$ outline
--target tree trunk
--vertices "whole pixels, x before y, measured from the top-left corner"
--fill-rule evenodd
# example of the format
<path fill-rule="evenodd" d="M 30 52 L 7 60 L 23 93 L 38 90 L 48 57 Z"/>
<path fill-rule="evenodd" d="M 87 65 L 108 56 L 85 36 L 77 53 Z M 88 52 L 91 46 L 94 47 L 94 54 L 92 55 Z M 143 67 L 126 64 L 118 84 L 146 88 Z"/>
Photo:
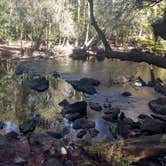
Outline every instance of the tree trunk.
<path fill-rule="evenodd" d="M 91 23 L 94 27 L 99 36 L 102 41 L 105 48 L 106 53 L 109 54 L 110 54 L 112 50 L 107 40 L 106 39 L 104 34 L 101 29 L 100 29 L 94 16 L 93 5 L 93 0 L 88 0 L 89 4 L 90 14 L 91 19 Z"/>
<path fill-rule="evenodd" d="M 143 52 L 139 50 L 134 49 L 129 52 L 127 52 L 113 51 L 110 46 L 104 34 L 100 28 L 99 27 L 96 21 L 94 16 L 93 5 L 93 0 L 88 0 L 90 8 L 90 13 L 92 26 L 94 27 L 98 35 L 102 41 L 103 44 L 105 48 L 106 56 L 108 58 L 116 58 L 122 60 L 132 61 L 137 62 L 145 62 L 149 64 L 155 65 L 164 68 L 166 68 L 166 58 L 161 56 L 156 56 L 155 53 L 145 52 Z"/>
<path fill-rule="evenodd" d="M 89 24 L 90 20 L 90 12 L 89 8 L 90 10 L 89 4 L 88 2 L 88 19 L 86 29 L 86 33 L 85 37 L 84 46 L 82 47 L 86 47 L 88 42 L 89 37 L 89 33 L 90 23 Z"/>

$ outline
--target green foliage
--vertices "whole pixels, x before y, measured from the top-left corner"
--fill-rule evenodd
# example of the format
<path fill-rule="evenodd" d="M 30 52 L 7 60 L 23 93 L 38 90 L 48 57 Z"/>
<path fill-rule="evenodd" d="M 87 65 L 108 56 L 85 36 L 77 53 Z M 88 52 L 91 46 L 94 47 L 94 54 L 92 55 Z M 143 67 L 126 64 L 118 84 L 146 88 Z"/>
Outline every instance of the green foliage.
<path fill-rule="evenodd" d="M 91 146 L 89 146 L 85 148 L 86 150 L 89 154 L 94 154 L 92 155 L 96 154 L 94 155 L 98 154 L 96 155 L 101 155 L 101 153 L 105 153 L 103 152 L 107 149 L 105 149 L 107 145 L 105 144 L 107 143 L 102 142 L 98 142 L 100 143 L 97 143 Z"/>
<path fill-rule="evenodd" d="M 146 49 L 150 51 L 153 51 L 160 54 L 164 54 L 165 53 L 165 49 L 166 49 L 164 46 L 164 45 L 161 41 L 157 41 L 157 42 L 147 39 L 139 39 L 139 43 Z"/>
<path fill-rule="evenodd" d="M 0 38 L 7 41 L 20 39 L 31 40 L 34 47 L 39 48 L 41 44 L 45 41 L 52 40 L 62 42 L 63 39 L 67 39 L 73 43 L 76 39 L 80 45 L 83 45 L 86 39 L 89 40 L 96 34 L 95 30 L 90 26 L 89 9 L 87 0 L 72 0 L 74 1 L 66 0 L 11 0 L 13 1 L 0 0 Z M 123 44 L 127 42 L 133 38 L 138 37 L 136 36 L 149 38 L 153 35 L 150 27 L 151 23 L 161 16 L 166 4 L 165 0 L 153 6 L 144 8 L 148 3 L 147 1 L 137 0 L 136 1 L 130 0 L 111 0 L 99 0 L 94 2 L 94 6 L 95 16 L 101 28 L 101 29 L 105 31 L 109 39 L 114 37 L 117 44 Z M 152 49 L 158 51 L 158 45 Z"/>

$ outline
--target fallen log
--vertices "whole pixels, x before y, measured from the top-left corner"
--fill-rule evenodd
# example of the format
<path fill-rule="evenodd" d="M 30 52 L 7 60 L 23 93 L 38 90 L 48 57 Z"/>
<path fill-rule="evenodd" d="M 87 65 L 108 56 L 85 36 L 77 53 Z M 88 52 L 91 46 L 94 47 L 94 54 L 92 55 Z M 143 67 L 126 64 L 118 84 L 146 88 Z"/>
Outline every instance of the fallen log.
<path fill-rule="evenodd" d="M 124 155 L 129 157 L 136 161 L 146 158 L 155 157 L 161 156 L 161 157 L 166 155 L 166 134 L 160 134 L 156 135 L 148 136 L 143 136 L 136 138 L 129 139 L 125 141 L 123 148 L 122 146 L 122 151 Z"/>
<path fill-rule="evenodd" d="M 146 136 L 142 136 L 135 138 L 130 138 L 125 140 L 121 139 L 116 141 L 112 143 L 99 143 L 85 148 L 89 155 L 97 159 L 101 159 L 105 160 L 110 163 L 112 164 L 110 165 L 116 166 L 119 161 L 120 160 L 125 163 L 130 164 L 134 162 L 137 162 L 143 159 L 163 157 L 166 155 L 166 134 L 158 134 L 156 135 Z"/>

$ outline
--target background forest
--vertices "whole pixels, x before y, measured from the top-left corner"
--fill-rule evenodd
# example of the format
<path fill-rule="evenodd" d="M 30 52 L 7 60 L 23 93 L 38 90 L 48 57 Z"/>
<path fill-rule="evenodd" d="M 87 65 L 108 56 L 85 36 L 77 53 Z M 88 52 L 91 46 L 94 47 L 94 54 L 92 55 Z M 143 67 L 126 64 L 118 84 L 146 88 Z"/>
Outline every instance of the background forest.
<path fill-rule="evenodd" d="M 62 44 L 69 43 L 78 46 L 84 46 L 88 44 L 88 42 L 96 40 L 98 45 L 100 44 L 95 31 L 90 24 L 90 14 L 88 2 L 87 0 L 8 0 L 10 1 L 0 0 L 0 37 L 2 42 L 10 42 L 14 40 L 21 40 L 31 41 L 33 48 L 38 49 L 40 48 L 41 44 L 45 44 L 49 50 L 52 44 Z M 160 39 L 157 44 L 152 41 L 153 37 L 153 32 L 151 26 L 151 24 L 161 19 L 166 3 L 165 1 L 158 2 L 154 1 L 130 0 L 98 0 L 94 2 L 94 10 L 96 19 L 100 27 L 104 32 L 109 42 L 116 46 L 121 46 L 125 47 L 130 46 L 137 46 L 139 43 L 149 49 L 158 52 L 163 51 L 164 47 L 164 42 Z"/>

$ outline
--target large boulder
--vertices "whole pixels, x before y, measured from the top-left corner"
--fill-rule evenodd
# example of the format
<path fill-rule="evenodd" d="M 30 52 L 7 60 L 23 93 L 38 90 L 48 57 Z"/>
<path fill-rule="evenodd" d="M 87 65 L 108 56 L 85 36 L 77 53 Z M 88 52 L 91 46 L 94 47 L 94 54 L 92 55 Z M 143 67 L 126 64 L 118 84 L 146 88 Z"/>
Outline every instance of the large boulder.
<path fill-rule="evenodd" d="M 79 80 L 72 80 L 68 81 L 73 87 L 75 89 L 79 91 L 81 91 L 88 94 L 92 95 L 96 93 L 97 93 L 97 92 L 94 86 L 98 86 L 100 83 L 99 81 L 91 78 L 83 78 Z"/>
<path fill-rule="evenodd" d="M 146 116 L 147 117 L 142 117 L 142 119 L 139 119 L 140 124 L 140 128 L 142 132 L 149 132 L 147 133 L 152 134 L 165 133 L 166 131 L 165 126 L 166 128 L 166 123 L 161 121 L 157 119 L 154 119 L 150 117 Z"/>
<path fill-rule="evenodd" d="M 159 114 L 166 115 L 166 97 L 161 97 L 163 98 L 159 98 L 155 100 L 153 100 L 149 102 L 149 106 L 153 112 Z"/>
<path fill-rule="evenodd" d="M 75 113 L 80 113 L 82 115 L 86 115 L 87 113 L 87 102 L 85 101 L 79 101 L 81 102 L 76 102 L 72 104 L 65 104 L 66 106 L 62 109 L 62 113 L 63 115 Z"/>

